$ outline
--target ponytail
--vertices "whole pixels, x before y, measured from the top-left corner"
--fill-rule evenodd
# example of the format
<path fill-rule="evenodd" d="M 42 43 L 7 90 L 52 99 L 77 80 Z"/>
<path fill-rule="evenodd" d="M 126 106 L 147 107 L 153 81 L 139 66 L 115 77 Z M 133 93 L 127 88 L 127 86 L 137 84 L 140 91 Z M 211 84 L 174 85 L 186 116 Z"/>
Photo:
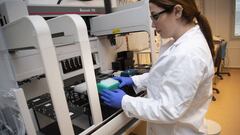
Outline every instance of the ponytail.
<path fill-rule="evenodd" d="M 207 42 L 212 55 L 213 58 L 215 54 L 214 53 L 214 47 L 212 33 L 210 26 L 205 16 L 204 16 L 199 12 L 197 12 L 195 16 L 197 20 L 198 24 L 199 25 L 202 32 Z"/>

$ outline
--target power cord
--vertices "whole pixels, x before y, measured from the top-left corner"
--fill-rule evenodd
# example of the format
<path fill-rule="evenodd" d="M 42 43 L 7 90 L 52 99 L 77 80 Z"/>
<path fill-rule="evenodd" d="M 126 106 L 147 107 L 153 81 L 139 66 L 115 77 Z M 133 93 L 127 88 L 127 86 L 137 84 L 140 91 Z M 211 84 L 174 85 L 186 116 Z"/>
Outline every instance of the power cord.
<path fill-rule="evenodd" d="M 57 4 L 60 4 L 62 1 L 63 0 L 58 0 Z"/>

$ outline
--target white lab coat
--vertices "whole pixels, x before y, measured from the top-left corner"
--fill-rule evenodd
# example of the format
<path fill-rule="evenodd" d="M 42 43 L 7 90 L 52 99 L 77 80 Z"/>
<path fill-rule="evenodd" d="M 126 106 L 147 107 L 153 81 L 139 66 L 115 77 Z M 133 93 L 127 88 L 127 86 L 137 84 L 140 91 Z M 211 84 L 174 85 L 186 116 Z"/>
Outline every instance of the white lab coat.
<path fill-rule="evenodd" d="M 125 95 L 122 100 L 122 107 L 127 116 L 136 118 L 147 121 L 147 135 L 204 135 L 207 133 L 207 129 L 204 118 L 211 100 L 212 92 L 212 78 L 214 74 L 214 67 L 211 54 L 207 43 L 198 25 L 197 25 L 185 33 L 175 42 L 170 46 L 165 46 L 166 50 L 161 54 L 157 62 L 153 66 L 149 73 L 132 77 L 135 85 L 138 89 L 134 91 L 139 92 L 143 87 L 147 88 L 147 97 L 133 97 Z"/>

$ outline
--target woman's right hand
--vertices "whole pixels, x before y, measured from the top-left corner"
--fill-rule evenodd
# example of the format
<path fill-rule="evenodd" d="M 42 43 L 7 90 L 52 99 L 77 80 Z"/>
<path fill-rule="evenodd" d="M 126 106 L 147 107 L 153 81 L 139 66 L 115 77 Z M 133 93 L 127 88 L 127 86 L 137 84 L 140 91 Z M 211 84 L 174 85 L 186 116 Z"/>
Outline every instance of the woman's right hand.
<path fill-rule="evenodd" d="M 120 83 L 119 88 L 121 88 L 125 86 L 130 86 L 134 84 L 134 83 L 131 77 L 113 77 L 113 79 L 118 80 Z"/>

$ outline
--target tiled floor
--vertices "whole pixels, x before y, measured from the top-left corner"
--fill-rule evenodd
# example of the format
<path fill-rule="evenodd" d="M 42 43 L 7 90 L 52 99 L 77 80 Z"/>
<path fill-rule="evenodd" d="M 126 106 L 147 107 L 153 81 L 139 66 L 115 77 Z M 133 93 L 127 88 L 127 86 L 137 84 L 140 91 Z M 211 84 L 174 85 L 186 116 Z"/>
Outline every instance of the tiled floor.
<path fill-rule="evenodd" d="M 215 95 L 215 96 L 217 100 L 216 101 L 211 103 L 209 110 L 206 117 L 209 119 L 216 121 L 221 125 L 222 129 L 221 135 L 240 135 L 240 69 L 230 69 L 231 76 L 223 75 L 224 80 L 216 80 L 216 84 L 214 87 L 218 88 L 220 90 L 220 94 Z M 135 135 L 145 135 L 145 131 L 146 123 L 142 122 L 131 132 Z"/>

